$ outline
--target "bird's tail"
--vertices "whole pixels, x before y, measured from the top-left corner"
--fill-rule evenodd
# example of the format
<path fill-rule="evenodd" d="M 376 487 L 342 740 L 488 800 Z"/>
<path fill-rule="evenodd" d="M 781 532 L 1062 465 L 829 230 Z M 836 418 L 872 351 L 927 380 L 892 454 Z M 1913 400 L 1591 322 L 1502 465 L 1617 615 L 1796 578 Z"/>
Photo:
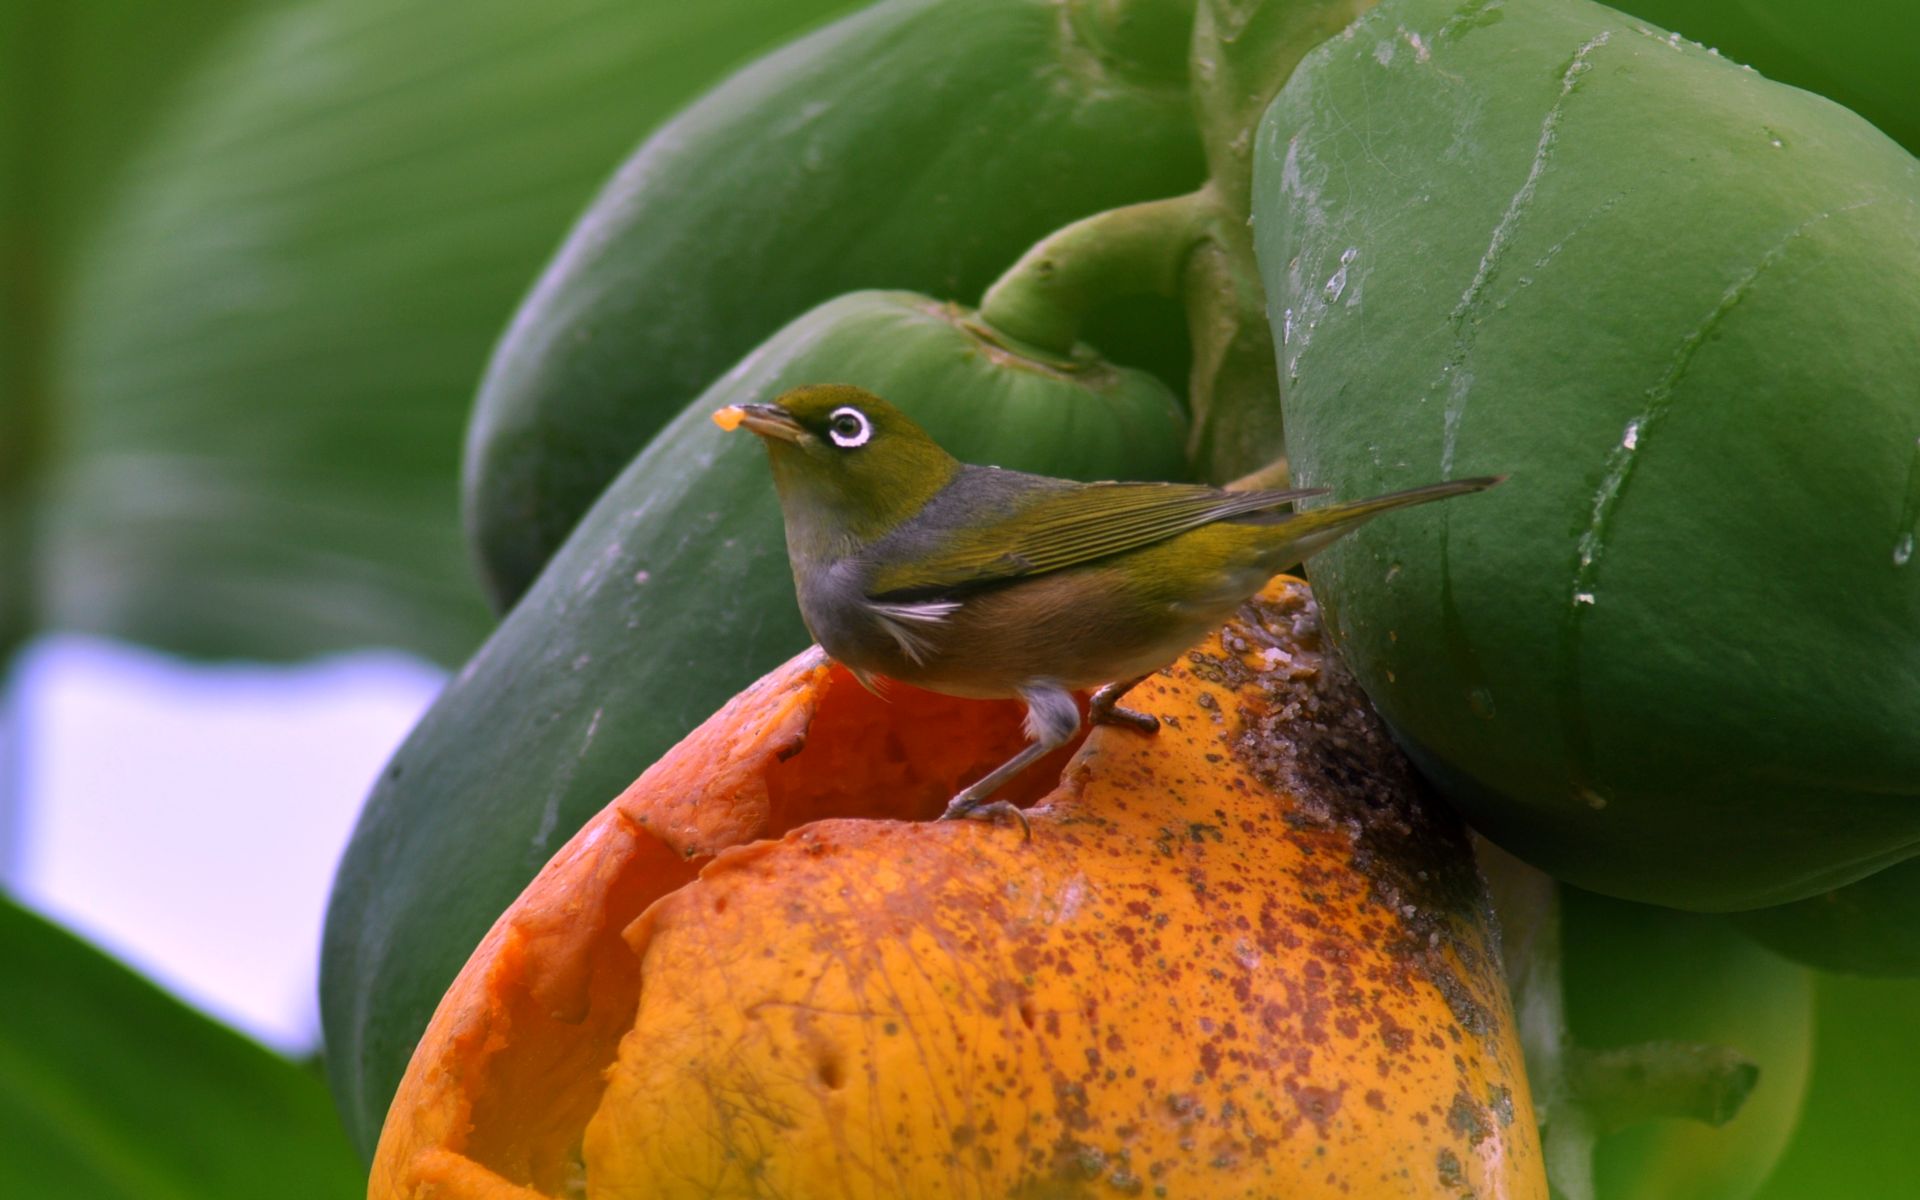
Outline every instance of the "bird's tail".
<path fill-rule="evenodd" d="M 1290 514 L 1282 527 L 1289 533 L 1289 547 L 1293 561 L 1303 560 L 1374 517 L 1386 512 L 1450 497 L 1486 490 L 1504 481 L 1507 475 L 1468 478 L 1431 484 L 1360 500 L 1342 502 Z"/>

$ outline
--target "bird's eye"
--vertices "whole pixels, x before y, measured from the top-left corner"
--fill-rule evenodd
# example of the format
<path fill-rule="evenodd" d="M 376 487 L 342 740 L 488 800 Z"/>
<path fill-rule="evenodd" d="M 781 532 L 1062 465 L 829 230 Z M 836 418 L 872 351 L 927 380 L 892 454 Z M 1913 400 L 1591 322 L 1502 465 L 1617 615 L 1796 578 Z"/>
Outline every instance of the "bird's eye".
<path fill-rule="evenodd" d="M 834 443 L 844 448 L 854 448 L 864 445 L 872 436 L 872 427 L 867 417 L 857 409 L 850 407 L 842 407 L 829 414 L 828 431 Z"/>

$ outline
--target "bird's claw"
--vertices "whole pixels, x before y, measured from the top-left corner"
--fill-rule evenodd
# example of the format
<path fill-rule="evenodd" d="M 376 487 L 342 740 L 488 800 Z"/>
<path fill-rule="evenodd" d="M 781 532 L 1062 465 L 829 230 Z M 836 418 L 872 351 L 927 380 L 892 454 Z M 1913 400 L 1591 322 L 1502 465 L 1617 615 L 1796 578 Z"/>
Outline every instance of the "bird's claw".
<path fill-rule="evenodd" d="M 1160 729 L 1159 718 L 1144 712 L 1115 705 L 1089 710 L 1089 723 L 1094 724 L 1123 725 L 1147 734 L 1154 734 Z"/>
<path fill-rule="evenodd" d="M 1141 677 L 1111 682 L 1099 688 L 1093 693 L 1088 709 L 1088 722 L 1093 725 L 1108 724 L 1128 726 L 1147 734 L 1156 733 L 1160 726 L 1159 720 L 1150 714 L 1119 706 L 1118 701 L 1147 677 Z"/>
<path fill-rule="evenodd" d="M 1000 817 L 1010 817 L 1018 824 L 1026 841 L 1032 841 L 1030 824 L 1023 810 L 1008 800 L 984 802 L 963 796 L 954 799 L 938 820 L 982 820 L 993 821 Z"/>

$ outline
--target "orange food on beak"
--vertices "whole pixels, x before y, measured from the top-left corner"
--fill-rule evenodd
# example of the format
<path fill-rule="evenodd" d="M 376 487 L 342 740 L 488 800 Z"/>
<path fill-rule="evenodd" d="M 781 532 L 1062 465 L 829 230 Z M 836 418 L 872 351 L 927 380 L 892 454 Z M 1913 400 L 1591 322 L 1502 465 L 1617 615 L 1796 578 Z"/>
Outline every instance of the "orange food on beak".
<path fill-rule="evenodd" d="M 900 687 L 884 702 L 811 650 L 754 684 L 649 770 L 562 849 L 474 952 L 421 1041 L 382 1132 L 370 1196 L 439 1198 L 853 1196 L 1546 1197 L 1539 1147 L 1484 893 L 1460 826 L 1427 800 L 1337 662 L 1322 656 L 1305 585 L 1281 580 L 1206 645 L 1128 699 L 1163 721 L 1157 736 L 1104 726 L 1023 777 L 1033 836 L 982 822 L 931 823 L 950 795 L 1022 744 L 1018 705 L 956 700 Z"/>
<path fill-rule="evenodd" d="M 723 430 L 730 432 L 738 428 L 745 418 L 745 412 L 736 405 L 729 405 L 715 411 L 712 415 L 713 422 Z"/>

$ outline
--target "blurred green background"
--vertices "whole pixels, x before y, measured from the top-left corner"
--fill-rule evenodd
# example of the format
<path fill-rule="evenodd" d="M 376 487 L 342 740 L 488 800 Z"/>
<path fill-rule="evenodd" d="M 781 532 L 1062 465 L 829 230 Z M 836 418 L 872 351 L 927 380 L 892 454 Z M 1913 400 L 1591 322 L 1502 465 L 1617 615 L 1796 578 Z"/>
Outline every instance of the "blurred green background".
<path fill-rule="evenodd" d="M 468 407 L 488 350 L 576 214 L 642 135 L 732 68 L 843 10 L 847 0 L 0 0 L 0 662 L 11 662 L 48 631 L 85 632 L 197 658 L 290 662 L 365 647 L 399 648 L 445 666 L 462 660 L 491 624 L 460 533 L 457 473 Z M 211 1020 L 22 906 L 0 898 L 0 1194 L 8 1197 L 350 1196 L 364 1184 L 317 1073 Z M 1765 1200 L 1920 1196 L 1920 985 L 1820 977 L 1815 990 L 1817 1033 L 1807 1108 Z M 1920 143 L 1920 2 L 1881 0 L 1841 8 L 1802 0 L 1642 0 L 1627 7 L 1769 73 L 1848 103 L 1912 149 Z M 0 882 L 32 854 L 32 797 L 19 787 L 20 713 L 0 726 Z M 271 824 L 273 780 L 259 779 L 260 813 Z"/>

